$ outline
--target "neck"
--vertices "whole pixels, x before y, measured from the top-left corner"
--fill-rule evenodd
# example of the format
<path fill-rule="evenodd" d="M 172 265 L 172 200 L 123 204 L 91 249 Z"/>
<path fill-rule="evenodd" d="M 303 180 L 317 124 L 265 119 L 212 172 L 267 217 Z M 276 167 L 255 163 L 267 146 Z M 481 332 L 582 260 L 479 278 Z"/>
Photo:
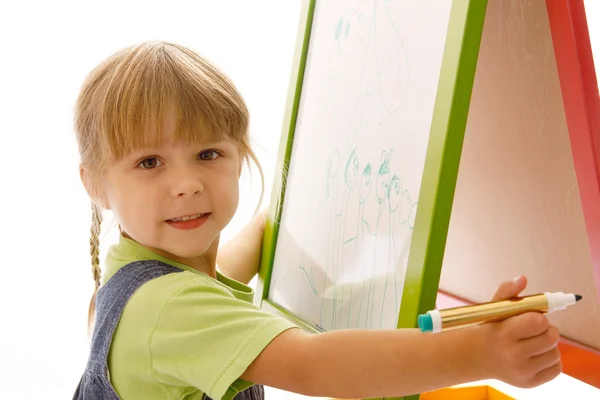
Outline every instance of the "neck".
<path fill-rule="evenodd" d="M 144 246 L 159 255 L 179 263 L 186 265 L 199 271 L 213 278 L 217 279 L 216 270 L 216 261 L 219 242 L 219 236 L 217 236 L 206 251 L 203 254 L 196 257 L 181 257 L 165 251 L 161 249 L 147 246 Z M 129 239 L 134 240 L 127 233 L 123 231 L 122 234 Z"/>
<path fill-rule="evenodd" d="M 216 271 L 216 263 L 217 255 L 219 244 L 219 236 L 217 236 L 204 254 L 191 260 L 190 266 L 216 279 L 217 278 Z"/>
<path fill-rule="evenodd" d="M 160 254 L 166 257 L 183 264 L 187 265 L 216 279 L 217 278 L 216 271 L 216 261 L 219 242 L 219 237 L 217 237 L 203 254 L 199 256 L 190 258 L 181 257 L 171 254 Z"/>
<path fill-rule="evenodd" d="M 189 266 L 213 278 L 217 279 L 216 270 L 216 254 L 213 256 L 206 253 L 200 256 L 192 258 L 184 258 L 171 255 L 166 257 L 173 259 L 173 260 L 178 262 Z"/>

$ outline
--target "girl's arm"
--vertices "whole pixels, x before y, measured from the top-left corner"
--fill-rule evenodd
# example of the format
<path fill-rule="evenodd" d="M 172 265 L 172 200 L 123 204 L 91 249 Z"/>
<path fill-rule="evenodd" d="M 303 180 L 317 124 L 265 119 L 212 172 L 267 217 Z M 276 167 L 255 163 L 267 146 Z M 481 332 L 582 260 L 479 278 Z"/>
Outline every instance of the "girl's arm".
<path fill-rule="evenodd" d="M 560 373 L 560 355 L 556 349 L 558 334 L 550 329 L 546 316 L 531 313 L 512 318 L 504 322 L 432 334 L 410 329 L 381 331 L 363 330 L 344 330 L 312 335 L 298 329 L 288 330 L 273 340 L 254 361 L 242 376 L 245 380 L 310 396 L 326 396 L 340 398 L 394 397 L 426 392 L 435 389 L 485 379 L 500 379 L 512 385 L 522 387 L 533 387 L 552 379 Z"/>
<path fill-rule="evenodd" d="M 357 398 L 394 397 L 420 393 L 441 387 L 489 378 L 492 374 L 481 355 L 477 356 L 476 351 L 484 351 L 481 334 L 475 329 L 466 329 L 438 334 L 426 334 L 410 329 L 380 331 L 364 330 L 348 330 L 334 331 L 318 334 L 310 334 L 298 329 L 292 329 L 281 334 L 268 346 L 241 377 L 246 380 L 305 395 L 339 398 Z"/>
<path fill-rule="evenodd" d="M 219 250 L 217 256 L 217 264 L 220 270 L 224 275 L 243 283 L 248 284 L 257 273 L 259 267 L 266 216 L 266 211 L 261 211 L 231 240 L 222 246 Z"/>
<path fill-rule="evenodd" d="M 557 347 L 559 337 L 558 330 L 550 325 L 545 315 L 528 313 L 501 322 L 433 334 L 410 329 L 380 331 L 370 330 L 344 330 L 313 334 L 297 329 L 291 329 L 282 333 L 269 344 L 241 376 L 245 380 L 311 396 L 324 396 L 344 398 L 394 397 L 426 392 L 435 389 L 483 379 L 500 379 L 514 386 L 534 387 L 552 379 L 561 372 L 560 356 Z M 524 284 L 520 283 L 504 283 L 498 292 L 508 289 Z M 518 293 L 503 297 L 515 297 Z"/>

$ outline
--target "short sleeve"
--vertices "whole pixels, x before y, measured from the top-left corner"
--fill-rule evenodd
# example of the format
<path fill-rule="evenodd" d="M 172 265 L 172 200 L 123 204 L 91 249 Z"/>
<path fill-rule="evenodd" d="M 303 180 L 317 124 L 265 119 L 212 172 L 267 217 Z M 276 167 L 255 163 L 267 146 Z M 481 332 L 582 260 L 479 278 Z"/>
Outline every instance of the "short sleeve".
<path fill-rule="evenodd" d="M 224 287 L 198 279 L 194 279 L 176 292 L 169 298 L 157 320 L 156 328 L 150 339 L 149 345 L 152 373 L 157 380 L 169 385 L 189 385 L 199 389 L 215 400 L 232 398 L 238 390 L 245 389 L 249 384 L 238 378 L 269 343 L 282 332 L 296 326 L 289 321 L 266 312 L 251 303 L 238 299 Z"/>

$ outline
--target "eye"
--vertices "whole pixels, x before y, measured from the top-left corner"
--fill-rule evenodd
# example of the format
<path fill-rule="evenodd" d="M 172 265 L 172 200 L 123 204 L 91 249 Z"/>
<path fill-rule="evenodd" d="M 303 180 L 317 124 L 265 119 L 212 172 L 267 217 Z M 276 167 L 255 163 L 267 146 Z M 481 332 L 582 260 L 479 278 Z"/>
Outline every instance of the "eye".
<path fill-rule="evenodd" d="M 156 157 L 148 157 L 139 162 L 138 167 L 140 167 L 143 169 L 153 169 L 157 167 L 162 164 Z"/>
<path fill-rule="evenodd" d="M 199 153 L 197 157 L 199 160 L 206 161 L 211 161 L 215 160 L 221 156 L 221 155 L 218 151 L 214 150 L 207 150 Z"/>

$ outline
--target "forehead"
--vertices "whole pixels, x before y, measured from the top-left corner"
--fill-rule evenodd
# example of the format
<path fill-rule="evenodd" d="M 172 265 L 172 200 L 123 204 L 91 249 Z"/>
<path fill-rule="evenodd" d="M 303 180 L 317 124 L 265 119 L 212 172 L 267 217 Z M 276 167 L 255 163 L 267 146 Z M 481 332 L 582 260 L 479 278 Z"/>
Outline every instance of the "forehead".
<path fill-rule="evenodd" d="M 165 146 L 183 144 L 199 144 L 226 141 L 233 141 L 233 135 L 229 134 L 226 130 L 212 124 L 205 119 L 197 116 L 192 117 L 173 112 L 168 112 L 162 117 L 162 121 L 158 120 L 155 126 L 158 129 L 152 129 L 155 127 L 149 126 L 142 134 L 148 144 L 160 146 Z"/>
<path fill-rule="evenodd" d="M 177 116 L 173 111 L 149 120 L 148 124 L 125 127 L 115 134 L 116 138 L 110 142 L 110 152 L 113 158 L 118 160 L 128 155 L 144 149 L 160 149 L 179 146 L 197 146 L 215 143 L 230 142 L 236 144 L 234 137 L 223 130 L 218 129 L 205 121 L 197 119 L 191 121 Z"/>

